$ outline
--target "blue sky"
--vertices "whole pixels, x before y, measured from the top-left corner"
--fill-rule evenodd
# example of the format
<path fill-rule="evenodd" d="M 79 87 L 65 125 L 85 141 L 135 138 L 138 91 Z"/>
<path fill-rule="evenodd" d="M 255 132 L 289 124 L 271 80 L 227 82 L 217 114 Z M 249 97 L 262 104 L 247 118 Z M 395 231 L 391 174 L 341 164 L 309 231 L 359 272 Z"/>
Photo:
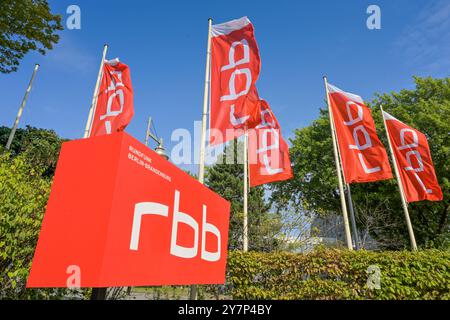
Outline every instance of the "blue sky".
<path fill-rule="evenodd" d="M 82 136 L 95 83 L 103 44 L 108 43 L 110 47 L 108 59 L 118 57 L 130 66 L 135 95 L 135 117 L 126 130 L 138 139 L 143 139 L 148 115 L 156 120 L 158 134 L 164 138 L 169 149 L 173 146 L 169 139 L 174 128 L 193 129 L 193 120 L 200 120 L 202 102 L 208 17 L 219 23 L 247 15 L 253 23 L 262 61 L 262 72 L 257 85 L 260 95 L 270 103 L 286 137 L 292 136 L 294 129 L 308 125 L 318 116 L 319 108 L 323 106 L 324 94 L 322 75 L 327 74 L 331 83 L 370 100 L 376 92 L 389 92 L 413 87 L 413 75 L 440 77 L 450 76 L 450 2 L 445 0 L 429 1 L 415 0 L 375 1 L 354 0 L 342 1 L 230 1 L 83 1 L 49 0 L 52 10 L 67 19 L 66 9 L 71 3 L 81 7 L 81 30 L 63 30 L 59 44 L 45 56 L 30 52 L 23 61 L 18 72 L 0 76 L 0 86 L 3 90 L 0 125 L 11 126 L 32 72 L 34 63 L 42 64 L 20 126 L 30 125 L 52 129 L 65 138 L 76 139 Z M 380 6 L 382 15 L 382 30 L 369 30 L 366 26 L 367 8 L 371 3 Z"/>

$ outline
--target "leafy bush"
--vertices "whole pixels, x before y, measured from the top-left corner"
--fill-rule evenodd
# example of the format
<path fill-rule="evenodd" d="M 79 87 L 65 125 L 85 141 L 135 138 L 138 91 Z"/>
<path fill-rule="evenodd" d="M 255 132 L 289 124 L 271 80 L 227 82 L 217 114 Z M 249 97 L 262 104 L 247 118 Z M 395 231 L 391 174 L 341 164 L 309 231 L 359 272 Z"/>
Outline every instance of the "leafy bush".
<path fill-rule="evenodd" d="M 70 298 L 78 298 L 84 293 L 58 289 L 36 290 L 27 290 L 25 287 L 40 230 L 41 224 L 49 194 L 51 181 L 47 178 L 42 177 L 43 169 L 30 164 L 28 159 L 24 154 L 11 159 L 9 154 L 2 154 L 0 158 L 0 299 L 47 299 Z"/>
<path fill-rule="evenodd" d="M 1 285 L 0 298 L 25 298 L 25 285 L 39 232 L 44 211 L 50 188 L 50 182 L 41 178 L 39 169 L 35 169 L 28 165 L 25 158 L 19 157 L 10 160 L 8 155 L 2 155 L 0 161 L 0 277 Z"/>
<path fill-rule="evenodd" d="M 230 252 L 228 260 L 227 277 L 227 285 L 234 299 L 324 299 L 328 300 L 347 299 L 450 299 L 450 251 L 426 250 L 417 252 L 403 251 L 394 252 L 390 251 L 383 252 L 353 251 L 330 249 L 319 249 L 308 254 L 240 252 Z M 380 270 L 380 285 L 378 290 L 374 286 L 368 287 L 368 278 L 373 279 L 374 275 L 369 267 Z"/>

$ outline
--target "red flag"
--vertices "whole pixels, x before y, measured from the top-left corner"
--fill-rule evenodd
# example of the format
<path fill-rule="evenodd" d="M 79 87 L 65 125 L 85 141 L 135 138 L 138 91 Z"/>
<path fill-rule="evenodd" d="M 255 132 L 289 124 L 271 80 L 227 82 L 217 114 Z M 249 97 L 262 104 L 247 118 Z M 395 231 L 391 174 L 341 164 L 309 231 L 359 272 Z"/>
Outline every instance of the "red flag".
<path fill-rule="evenodd" d="M 249 130 L 249 156 L 250 178 L 250 186 L 252 187 L 272 182 L 291 179 L 293 176 L 289 155 L 289 147 L 282 137 L 279 124 L 266 101 L 261 100 L 261 123 L 254 129 Z"/>
<path fill-rule="evenodd" d="M 131 120 L 134 114 L 133 97 L 133 90 L 130 75 L 129 67 L 117 60 L 105 61 L 103 71 L 103 75 L 99 91 L 98 99 L 91 130 L 90 137 L 116 132 L 124 130 Z"/>
<path fill-rule="evenodd" d="M 407 202 L 413 202 L 425 200 L 435 201 L 439 201 L 443 200 L 443 195 L 436 176 L 427 139 L 423 133 L 408 126 L 384 111 L 383 114 L 388 130 L 389 138 L 392 146 L 404 191 Z"/>
<path fill-rule="evenodd" d="M 388 179 L 392 179 L 392 173 L 386 151 L 377 135 L 374 121 L 371 114 L 371 110 L 366 106 L 360 96 L 350 93 L 345 92 L 332 85 L 328 84 L 332 112 L 342 163 L 345 181 L 347 183 L 354 183 L 369 182 Z"/>
<path fill-rule="evenodd" d="M 210 125 L 212 133 L 210 143 L 216 145 L 229 141 L 243 134 L 243 130 L 234 129 L 252 128 L 260 123 L 259 99 L 255 84 L 260 74 L 260 59 L 258 47 L 255 39 L 253 26 L 247 17 L 212 26 L 212 37 L 211 46 L 212 50 L 211 73 L 211 114 Z"/>

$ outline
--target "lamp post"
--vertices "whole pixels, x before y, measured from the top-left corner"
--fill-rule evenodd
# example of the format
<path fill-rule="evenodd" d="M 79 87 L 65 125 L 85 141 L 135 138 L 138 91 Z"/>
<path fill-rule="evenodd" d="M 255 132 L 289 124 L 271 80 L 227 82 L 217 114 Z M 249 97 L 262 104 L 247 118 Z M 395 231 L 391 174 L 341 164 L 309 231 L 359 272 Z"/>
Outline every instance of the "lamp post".
<path fill-rule="evenodd" d="M 157 147 L 154 149 L 156 153 L 162 157 L 167 160 L 169 160 L 169 156 L 168 156 L 164 147 L 163 140 L 162 138 L 158 138 L 155 134 L 151 133 L 152 122 L 152 118 L 150 116 L 148 120 L 146 135 L 145 140 L 145 145 L 148 146 L 149 142 L 149 138 L 150 138 L 157 143 Z"/>

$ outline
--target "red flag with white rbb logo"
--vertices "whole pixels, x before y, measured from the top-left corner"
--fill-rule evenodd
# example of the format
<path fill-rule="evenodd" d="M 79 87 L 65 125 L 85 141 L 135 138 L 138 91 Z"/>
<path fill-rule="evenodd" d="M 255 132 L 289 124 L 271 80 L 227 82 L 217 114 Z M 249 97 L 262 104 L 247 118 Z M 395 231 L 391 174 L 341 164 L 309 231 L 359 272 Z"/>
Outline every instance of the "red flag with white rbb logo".
<path fill-rule="evenodd" d="M 103 74 L 98 96 L 97 103 L 90 133 L 90 137 L 113 133 L 124 130 L 131 120 L 134 114 L 133 95 L 133 90 L 130 75 L 129 67 L 117 60 L 105 61 L 103 69 Z"/>
<path fill-rule="evenodd" d="M 377 135 L 374 121 L 371 114 L 371 110 L 365 105 L 361 97 L 351 93 L 345 92 L 328 83 L 328 89 L 332 113 L 340 152 L 345 181 L 347 183 L 359 183 L 389 179 L 393 178 L 386 150 Z"/>
<path fill-rule="evenodd" d="M 434 201 L 439 201 L 443 200 L 443 195 L 436 176 L 427 139 L 423 133 L 408 126 L 394 117 L 384 111 L 383 113 L 388 131 L 388 137 L 390 140 L 395 157 L 406 199 L 407 202 L 413 202 L 425 200 Z"/>
<path fill-rule="evenodd" d="M 210 125 L 212 133 L 210 144 L 217 145 L 232 140 L 244 133 L 244 128 L 253 128 L 260 123 L 259 98 L 255 84 L 260 74 L 260 59 L 258 47 L 255 39 L 253 26 L 247 17 L 212 26 L 211 55 L 211 114 Z"/>
<path fill-rule="evenodd" d="M 289 147 L 282 137 L 280 126 L 271 109 L 265 100 L 261 100 L 261 123 L 254 129 L 248 130 L 249 148 L 250 187 L 252 187 L 268 183 L 287 180 L 292 178 L 293 176 L 289 154 Z"/>

